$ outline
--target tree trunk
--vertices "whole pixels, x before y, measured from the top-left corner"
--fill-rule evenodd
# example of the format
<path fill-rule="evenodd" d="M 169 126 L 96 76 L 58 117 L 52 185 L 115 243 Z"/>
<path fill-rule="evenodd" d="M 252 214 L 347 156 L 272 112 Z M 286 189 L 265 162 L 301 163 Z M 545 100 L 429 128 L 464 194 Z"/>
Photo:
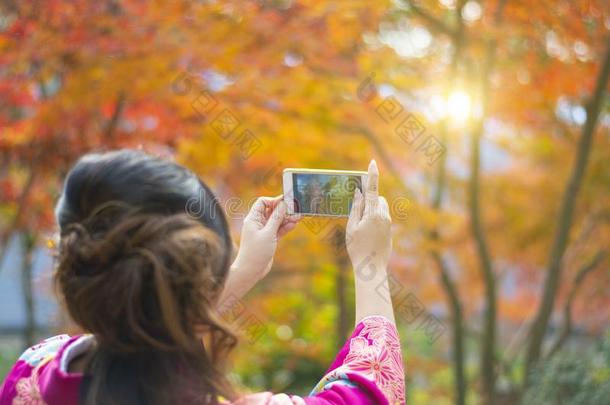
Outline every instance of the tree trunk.
<path fill-rule="evenodd" d="M 456 405 L 465 405 L 466 391 L 467 386 L 466 381 L 464 359 L 465 350 L 464 343 L 464 323 L 461 300 L 460 300 L 457 288 L 450 276 L 448 266 L 440 252 L 433 250 L 432 257 L 438 269 L 439 277 L 447 298 L 447 305 L 451 313 L 452 343 L 453 368 L 454 376 L 454 396 Z M 432 205 L 435 211 L 441 210 L 446 182 L 446 154 L 442 154 L 438 164 L 435 193 Z M 445 143 L 447 139 L 446 122 L 442 122 L 440 132 L 441 143 Z M 440 237 L 438 228 L 434 228 L 429 235 L 431 241 L 435 242 L 439 241 Z"/>
<path fill-rule="evenodd" d="M 445 290 L 447 296 L 448 306 L 451 312 L 452 342 L 453 369 L 454 375 L 454 388 L 455 404 L 460 405 L 465 404 L 466 392 L 467 385 L 466 381 L 464 359 L 465 348 L 464 347 L 464 340 L 463 315 L 461 303 L 456 287 L 449 275 L 447 266 L 441 255 L 435 251 L 433 258 L 439 270 L 441 284 Z"/>
<path fill-rule="evenodd" d="M 22 279 L 22 288 L 23 292 L 25 313 L 26 317 L 23 336 L 23 340 L 26 347 L 32 346 L 35 342 L 36 329 L 35 318 L 35 299 L 33 289 L 33 277 L 32 272 L 33 258 L 35 247 L 35 239 L 33 235 L 27 232 L 20 236 L 22 240 L 22 267 L 21 271 Z"/>
<path fill-rule="evenodd" d="M 496 278 L 492 266 L 491 258 L 481 220 L 480 205 L 480 192 L 479 188 L 480 176 L 479 172 L 480 164 L 480 133 L 474 133 L 472 139 L 472 143 L 470 195 L 470 204 L 471 226 L 475 241 L 485 288 L 485 306 L 483 332 L 483 339 L 481 347 L 480 368 L 480 373 L 482 381 L 482 391 L 486 403 L 493 403 L 495 388 L 495 353 L 496 331 L 497 295 L 496 290 Z"/>
<path fill-rule="evenodd" d="M 562 259 L 567 246 L 577 197 L 583 180 L 590 153 L 593 137 L 606 90 L 610 73 L 610 36 L 607 41 L 607 50 L 599 74 L 594 92 L 587 106 L 587 118 L 577 147 L 576 156 L 573 168 L 565 189 L 557 222 L 557 226 L 551 251 L 543 289 L 542 300 L 535 319 L 530 328 L 529 344 L 526 358 L 525 371 L 527 376 L 540 356 L 542 346 L 560 283 L 562 270 Z"/>
<path fill-rule="evenodd" d="M 572 287 L 564 305 L 564 323 L 557 339 L 549 351 L 545 359 L 552 357 L 555 353 L 559 351 L 568 339 L 572 331 L 572 307 L 576 296 L 587 275 L 591 273 L 604 259 L 606 252 L 602 250 L 597 252 L 591 260 L 581 267 L 572 283 Z"/>
<path fill-rule="evenodd" d="M 337 323 L 337 339 L 336 346 L 340 349 L 344 345 L 350 329 L 348 312 L 347 297 L 347 290 L 346 292 L 349 264 L 349 260 L 346 253 L 345 244 L 345 230 L 338 225 L 334 230 L 332 235 L 337 269 L 335 284 L 336 288 L 336 296 L 338 312 Z"/>
<path fill-rule="evenodd" d="M 480 357 L 480 373 L 482 385 L 483 402 L 487 404 L 495 403 L 496 359 L 497 307 L 497 293 L 496 278 L 493 268 L 492 261 L 482 220 L 480 204 L 480 145 L 484 127 L 484 122 L 488 111 L 491 75 L 495 65 L 497 42 L 495 38 L 487 42 L 481 77 L 481 102 L 482 116 L 478 121 L 473 132 L 471 143 L 470 204 L 471 227 L 475 242 L 478 256 L 485 287 L 485 308 L 483 326 L 483 338 Z M 494 15 L 495 24 L 500 26 L 506 0 L 500 0 Z"/>
<path fill-rule="evenodd" d="M 466 400 L 466 380 L 464 360 L 465 349 L 464 344 L 464 323 L 462 307 L 457 288 L 450 276 L 448 266 L 441 253 L 435 250 L 432 254 L 433 259 L 437 266 L 441 283 L 445 291 L 448 306 L 451 312 L 452 346 L 455 405 L 464 405 Z M 460 0 L 456 9 L 455 16 L 457 28 L 452 37 L 453 50 L 449 74 L 445 89 L 445 100 L 447 100 L 450 89 L 458 79 L 458 66 L 461 60 L 464 43 L 464 26 L 461 14 L 465 4 L 465 0 Z M 435 192 L 432 203 L 433 208 L 437 213 L 442 207 L 446 182 L 446 154 L 443 154 L 438 163 Z M 446 117 L 441 121 L 439 132 L 441 143 L 445 145 L 448 141 L 447 130 L 447 121 Z M 440 237 L 438 226 L 430 232 L 430 239 L 435 242 L 439 241 Z"/>
<path fill-rule="evenodd" d="M 3 262 L 5 254 L 8 248 L 8 245 L 11 239 L 16 233 L 22 218 L 27 208 L 28 201 L 36 179 L 36 172 L 32 169 L 31 169 L 25 184 L 17 200 L 16 205 L 17 210 L 10 224 L 2 234 L 0 234 L 0 264 Z"/>

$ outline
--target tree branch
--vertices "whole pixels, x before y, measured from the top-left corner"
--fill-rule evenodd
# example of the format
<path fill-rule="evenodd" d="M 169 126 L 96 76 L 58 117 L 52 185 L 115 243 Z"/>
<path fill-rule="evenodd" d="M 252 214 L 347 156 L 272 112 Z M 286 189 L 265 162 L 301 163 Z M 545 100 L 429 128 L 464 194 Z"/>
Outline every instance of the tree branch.
<path fill-rule="evenodd" d="M 4 259 L 4 256 L 8 247 L 8 243 L 14 233 L 18 228 L 23 214 L 27 208 L 27 203 L 37 177 L 37 172 L 36 168 L 32 166 L 25 184 L 17 201 L 17 210 L 10 225 L 6 228 L 8 229 L 0 234 L 0 267 Z M 37 83 L 40 92 L 42 96 L 42 100 L 46 100 L 48 97 L 48 91 L 42 79 L 38 78 Z"/>
<path fill-rule="evenodd" d="M 367 128 L 362 126 L 354 126 L 344 125 L 340 127 L 346 131 L 347 131 L 356 133 L 362 135 L 373 147 L 383 163 L 387 167 L 392 176 L 399 180 L 399 184 L 403 187 L 404 191 L 410 198 L 414 198 L 414 194 L 403 181 L 400 172 L 389 155 L 381 142 L 374 133 Z"/>
<path fill-rule="evenodd" d="M 428 27 L 432 30 L 452 37 L 457 37 L 457 32 L 446 24 L 441 20 L 435 17 L 417 5 L 413 1 L 407 0 L 403 0 L 405 4 L 407 4 L 412 12 L 417 16 L 426 22 Z"/>
<path fill-rule="evenodd" d="M 34 168 L 31 168 L 28 177 L 19 197 L 16 202 L 16 212 L 10 224 L 4 232 L 0 236 L 0 266 L 3 261 L 8 248 L 8 244 L 12 236 L 18 229 L 25 211 L 27 208 L 27 204 L 37 176 Z"/>
<path fill-rule="evenodd" d="M 575 205 L 584 176 L 589 158 L 591 147 L 601 108 L 608 83 L 610 72 L 610 37 L 608 37 L 606 53 L 601 67 L 594 92 L 587 106 L 587 117 L 582 134 L 579 140 L 574 165 L 565 189 L 557 222 L 557 226 L 551 251 L 545 280 L 542 300 L 534 322 L 530 330 L 530 340 L 526 360 L 526 376 L 540 356 L 542 344 L 545 336 L 559 286 L 562 272 L 562 261 L 567 245 L 574 214 Z"/>
<path fill-rule="evenodd" d="M 575 297 L 586 276 L 594 270 L 603 260 L 605 258 L 606 252 L 601 250 L 586 264 L 580 269 L 575 278 L 567 299 L 564 305 L 564 321 L 561 333 L 549 352 L 546 357 L 550 358 L 564 345 L 572 330 L 572 308 Z"/>
<path fill-rule="evenodd" d="M 114 138 L 114 135 L 123 110 L 125 105 L 126 98 L 125 94 L 122 90 L 117 97 L 117 99 L 113 113 L 111 117 L 107 123 L 106 127 L 104 131 L 105 138 L 110 140 Z"/>

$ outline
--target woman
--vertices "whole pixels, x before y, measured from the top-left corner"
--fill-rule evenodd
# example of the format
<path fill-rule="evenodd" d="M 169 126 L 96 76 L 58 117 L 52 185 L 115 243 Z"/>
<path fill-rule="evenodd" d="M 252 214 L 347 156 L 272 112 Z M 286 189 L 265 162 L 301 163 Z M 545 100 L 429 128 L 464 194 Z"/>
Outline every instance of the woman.
<path fill-rule="evenodd" d="M 87 334 L 71 337 L 64 335 L 53 337 L 27 350 L 16 363 L 0 388 L 0 404 L 56 405 L 99 404 L 317 404 L 322 405 L 401 404 L 405 402 L 401 352 L 387 284 L 386 269 L 391 251 L 390 217 L 387 202 L 378 195 L 378 171 L 374 160 L 369 167 L 369 182 L 364 196 L 357 190 L 347 227 L 348 252 L 356 273 L 356 328 L 326 374 L 306 398 L 266 392 L 239 397 L 225 377 L 224 363 L 237 339 L 222 321 L 223 302 L 242 296 L 270 271 L 278 239 L 296 226 L 296 219 L 288 216 L 282 198 L 259 198 L 244 221 L 239 250 L 232 264 L 232 244 L 226 219 L 210 189 L 192 173 L 183 167 L 136 151 L 123 150 L 114 152 L 88 155 L 81 158 L 68 174 L 56 211 L 61 236 L 56 273 L 57 284 L 70 316 Z"/>

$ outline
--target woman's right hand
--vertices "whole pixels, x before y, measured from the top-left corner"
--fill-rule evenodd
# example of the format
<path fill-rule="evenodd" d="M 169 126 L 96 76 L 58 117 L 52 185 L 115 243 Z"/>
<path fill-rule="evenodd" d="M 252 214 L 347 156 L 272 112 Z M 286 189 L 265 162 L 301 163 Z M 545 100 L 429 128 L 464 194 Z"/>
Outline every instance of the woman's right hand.
<path fill-rule="evenodd" d="M 349 256 L 355 269 L 364 264 L 373 264 L 377 268 L 386 269 L 389 261 L 392 249 L 391 228 L 391 219 L 387 200 L 378 194 L 379 173 L 376 162 L 372 160 L 369 165 L 367 182 L 364 197 L 358 188 L 356 191 L 346 230 L 346 243 Z"/>

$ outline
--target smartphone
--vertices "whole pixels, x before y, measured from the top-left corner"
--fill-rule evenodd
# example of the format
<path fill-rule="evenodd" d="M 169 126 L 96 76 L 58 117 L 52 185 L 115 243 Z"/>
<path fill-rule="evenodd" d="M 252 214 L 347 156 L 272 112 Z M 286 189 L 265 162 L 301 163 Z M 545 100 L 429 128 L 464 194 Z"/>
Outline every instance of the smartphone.
<path fill-rule="evenodd" d="M 364 194 L 364 186 L 366 182 L 367 172 L 359 171 L 351 171 L 308 169 L 287 168 L 283 172 L 283 183 L 284 199 L 287 205 L 287 214 L 292 215 L 299 214 L 308 216 L 348 217 L 353 201 L 354 193 L 357 187 Z"/>

